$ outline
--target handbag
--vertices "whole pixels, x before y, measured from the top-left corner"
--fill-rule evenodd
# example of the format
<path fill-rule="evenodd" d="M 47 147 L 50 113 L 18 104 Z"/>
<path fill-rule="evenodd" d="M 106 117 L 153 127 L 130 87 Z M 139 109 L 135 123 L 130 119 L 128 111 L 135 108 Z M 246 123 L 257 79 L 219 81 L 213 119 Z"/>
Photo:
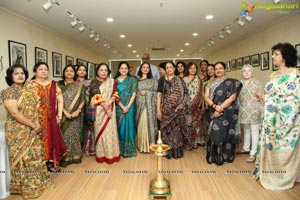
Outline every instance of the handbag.
<path fill-rule="evenodd" d="M 88 107 L 86 111 L 86 115 L 84 116 L 86 116 L 86 120 L 93 121 L 95 121 L 95 116 L 96 112 L 95 107 Z"/>

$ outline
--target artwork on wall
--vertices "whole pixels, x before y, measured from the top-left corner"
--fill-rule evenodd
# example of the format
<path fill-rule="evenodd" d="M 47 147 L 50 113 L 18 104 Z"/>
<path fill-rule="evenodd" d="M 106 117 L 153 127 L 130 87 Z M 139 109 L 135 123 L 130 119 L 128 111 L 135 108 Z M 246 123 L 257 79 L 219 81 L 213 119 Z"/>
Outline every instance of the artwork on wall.
<path fill-rule="evenodd" d="M 88 65 L 87 70 L 88 68 L 88 79 L 94 79 L 95 77 L 95 71 L 96 65 L 94 63 L 90 63 L 89 61 Z"/>
<path fill-rule="evenodd" d="M 52 56 L 53 72 L 53 77 L 61 77 L 62 75 L 62 54 L 56 52 L 52 52 Z"/>
<path fill-rule="evenodd" d="M 255 54 L 251 56 L 251 65 L 254 67 L 256 67 L 260 65 L 260 64 L 259 60 L 260 62 L 259 55 L 260 54 Z"/>
<path fill-rule="evenodd" d="M 228 62 L 225 62 L 226 66 L 226 71 L 229 72 L 230 72 L 230 61 L 226 61 Z"/>
<path fill-rule="evenodd" d="M 269 68 L 269 52 L 265 52 L 260 54 L 261 62 L 261 70 L 268 70 Z"/>
<path fill-rule="evenodd" d="M 8 41 L 9 51 L 9 66 L 12 66 L 14 64 L 21 64 L 27 67 L 27 55 L 26 44 L 21 43 L 10 40 Z"/>
<path fill-rule="evenodd" d="M 35 47 L 35 63 L 42 62 L 48 63 L 48 53 L 46 49 L 38 48 L 40 47 Z"/>
<path fill-rule="evenodd" d="M 296 67 L 299 68 L 300 68 L 300 44 L 296 44 L 298 45 L 295 45 L 295 49 L 297 50 L 297 63 Z"/>
<path fill-rule="evenodd" d="M 237 69 L 241 69 L 243 65 L 243 58 L 240 58 L 236 60 L 236 67 Z"/>
<path fill-rule="evenodd" d="M 70 56 L 66 56 L 65 64 L 66 66 L 69 65 L 74 65 L 74 58 Z"/>
<path fill-rule="evenodd" d="M 77 65 L 82 65 L 87 66 L 87 61 L 83 60 L 79 58 L 77 58 Z"/>
<path fill-rule="evenodd" d="M 230 67 L 232 71 L 235 70 L 236 70 L 236 60 L 234 59 L 235 60 L 231 60 L 230 63 Z"/>
<path fill-rule="evenodd" d="M 245 56 L 243 59 L 243 65 L 247 64 L 251 64 L 250 60 L 250 56 Z"/>

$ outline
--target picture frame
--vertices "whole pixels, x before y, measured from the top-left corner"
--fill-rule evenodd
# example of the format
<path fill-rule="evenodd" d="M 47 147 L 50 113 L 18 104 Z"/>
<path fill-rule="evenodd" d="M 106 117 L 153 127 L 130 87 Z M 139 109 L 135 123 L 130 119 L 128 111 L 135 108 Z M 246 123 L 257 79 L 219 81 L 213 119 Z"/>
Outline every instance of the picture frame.
<path fill-rule="evenodd" d="M 265 52 L 260 54 L 260 58 L 261 62 L 260 61 L 261 66 L 261 70 L 263 71 L 265 70 L 269 70 L 269 52 Z"/>
<path fill-rule="evenodd" d="M 88 62 L 88 67 L 87 65 L 88 72 L 87 70 L 88 74 L 88 79 L 90 79 L 90 80 L 95 78 L 95 69 L 96 65 L 94 63 Z"/>
<path fill-rule="evenodd" d="M 77 57 L 77 61 L 76 64 L 79 65 L 83 65 L 87 67 L 87 64 L 88 62 L 82 59 L 78 58 Z"/>
<path fill-rule="evenodd" d="M 65 64 L 66 66 L 70 65 L 74 65 L 74 58 L 70 56 L 66 56 L 65 59 Z"/>
<path fill-rule="evenodd" d="M 243 57 L 243 65 L 247 64 L 251 64 L 250 56 L 247 56 Z"/>
<path fill-rule="evenodd" d="M 260 65 L 260 61 L 259 57 L 260 59 L 259 54 L 253 54 L 255 55 L 251 55 L 251 65 L 254 67 L 256 67 Z"/>
<path fill-rule="evenodd" d="M 232 71 L 236 70 L 236 60 L 234 59 L 230 61 L 230 67 Z"/>
<path fill-rule="evenodd" d="M 271 54 L 271 60 L 270 58 L 272 65 L 272 69 L 273 71 L 277 71 L 279 68 L 277 66 L 276 67 L 272 61 L 272 56 L 274 53 L 274 51 L 272 51 Z"/>
<path fill-rule="evenodd" d="M 231 71 L 230 68 L 230 61 L 226 61 L 228 62 L 225 62 L 226 66 L 226 72 L 230 72 Z"/>
<path fill-rule="evenodd" d="M 243 65 L 243 58 L 238 58 L 236 61 L 236 67 L 237 69 L 241 69 Z"/>
<path fill-rule="evenodd" d="M 9 54 L 9 66 L 12 66 L 14 64 L 21 64 L 25 66 L 27 69 L 27 53 L 26 44 L 10 40 L 8 40 Z"/>
<path fill-rule="evenodd" d="M 35 63 L 43 62 L 48 63 L 48 51 L 45 49 L 39 47 L 35 47 Z"/>
<path fill-rule="evenodd" d="M 52 52 L 52 57 L 53 73 L 53 77 L 61 77 L 62 75 L 62 54 L 56 52 Z"/>
<path fill-rule="evenodd" d="M 300 68 L 300 44 L 296 44 L 295 47 L 295 48 L 297 51 L 297 62 L 296 67 L 299 68 Z"/>

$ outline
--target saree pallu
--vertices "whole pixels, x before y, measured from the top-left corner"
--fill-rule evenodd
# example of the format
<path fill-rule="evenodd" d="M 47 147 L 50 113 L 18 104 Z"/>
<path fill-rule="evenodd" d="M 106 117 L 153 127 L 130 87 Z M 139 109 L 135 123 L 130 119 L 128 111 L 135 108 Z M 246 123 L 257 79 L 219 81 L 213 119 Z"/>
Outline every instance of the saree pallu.
<path fill-rule="evenodd" d="M 223 115 L 217 118 L 213 118 L 213 114 L 215 110 L 210 107 L 208 109 L 209 114 L 210 130 L 210 134 L 208 139 L 207 148 L 207 154 L 206 159 L 208 163 L 216 163 L 217 165 L 221 165 L 225 162 L 232 162 L 234 159 L 234 151 L 236 146 L 239 142 L 239 136 L 235 130 L 238 118 L 238 105 L 236 99 L 231 105 L 223 110 Z M 214 91 L 210 94 L 213 101 L 216 105 L 220 105 L 232 95 L 236 93 L 237 97 L 242 87 L 241 82 L 235 79 L 228 78 L 223 80 L 216 85 L 212 84 L 210 90 Z"/>
<path fill-rule="evenodd" d="M 145 90 L 147 94 L 142 95 L 137 91 L 136 102 L 137 107 L 136 118 L 137 128 L 136 145 L 140 152 L 150 152 L 149 148 L 151 144 L 155 144 L 156 142 L 157 131 L 158 131 L 157 127 L 156 112 L 157 90 L 157 80 L 153 79 L 138 80 L 138 91 Z"/>
<path fill-rule="evenodd" d="M 168 81 L 163 79 L 162 104 L 162 119 L 160 123 L 160 129 L 162 133 L 162 139 L 164 143 L 169 145 L 172 149 L 167 153 L 169 153 L 168 157 L 172 157 L 177 158 L 183 157 L 183 148 L 184 144 L 187 149 L 191 149 L 192 147 L 191 119 L 190 100 L 189 102 L 188 92 L 185 83 L 179 77 L 175 77 Z"/>
<path fill-rule="evenodd" d="M 40 106 L 39 109 L 39 120 L 41 127 L 42 132 L 41 132 L 40 136 L 42 144 L 44 155 L 44 160 L 47 161 L 53 162 L 55 168 L 59 167 L 61 157 L 67 150 L 61 131 L 56 119 L 57 113 L 57 84 L 54 80 L 48 85 L 44 86 L 37 83 L 37 82 L 33 81 L 39 97 Z"/>
<path fill-rule="evenodd" d="M 31 133 L 31 128 L 17 121 L 8 113 L 5 127 L 7 143 L 9 150 L 9 157 L 11 174 L 10 189 L 11 193 L 21 194 L 25 198 L 35 198 L 41 196 L 44 191 L 52 185 L 52 182 L 44 161 L 43 152 L 41 144 L 40 137 L 36 134 Z M 22 89 L 12 86 L 3 92 L 2 100 L 13 99 L 17 100 L 18 111 L 31 121 L 33 122 L 37 120 L 38 116 L 38 112 L 37 112 L 39 101 L 38 97 L 33 88 L 26 88 L 25 85 Z"/>
<path fill-rule="evenodd" d="M 80 137 L 82 130 L 82 111 L 76 118 L 68 119 L 64 114 L 61 122 L 61 128 L 64 140 L 68 150 L 62 161 L 67 164 L 70 164 L 74 162 L 77 163 L 81 161 L 82 151 L 80 141 Z M 72 113 L 77 110 L 79 106 L 84 101 L 85 90 L 82 84 L 78 82 L 74 82 L 66 85 L 60 85 L 61 89 L 63 93 L 64 104 L 64 108 L 68 113 Z"/>
<path fill-rule="evenodd" d="M 194 145 L 201 144 L 205 144 L 205 134 L 204 129 L 205 131 L 206 127 L 201 120 L 203 118 L 204 114 L 204 102 L 202 92 L 202 82 L 198 76 L 196 76 L 191 80 L 187 77 L 183 78 L 187 86 L 189 96 L 191 104 L 190 104 L 192 116 L 192 129 L 193 143 Z"/>
<path fill-rule="evenodd" d="M 118 105 L 116 105 L 116 113 L 118 130 L 120 147 L 120 154 L 124 157 L 131 157 L 136 156 L 135 144 L 136 128 L 135 116 L 136 112 L 136 105 L 135 101 L 134 101 L 126 114 L 124 114 L 122 108 Z M 121 83 L 118 79 L 117 82 L 117 90 L 119 94 L 121 103 L 125 106 L 129 103 L 131 97 L 132 97 L 133 93 L 136 93 L 137 81 L 138 80 L 134 77 L 127 76 L 129 77 L 125 78 Z"/>
<path fill-rule="evenodd" d="M 118 137 L 116 117 L 115 107 L 115 103 L 112 103 L 109 108 L 112 112 L 112 116 L 108 118 L 108 116 L 104 109 L 101 105 L 96 106 L 96 119 L 94 122 L 94 126 L 96 145 L 95 150 L 96 148 L 96 161 L 100 163 L 105 162 L 108 164 L 111 164 L 120 160 L 120 153 Z M 114 92 L 114 88 L 116 88 L 116 81 L 112 79 L 108 78 L 103 82 L 101 83 L 100 88 L 100 92 L 103 99 L 105 101 L 109 100 L 112 96 Z"/>
<path fill-rule="evenodd" d="M 258 146 L 257 156 L 254 174 L 257 177 L 264 188 L 272 190 L 285 190 L 293 187 L 297 178 L 300 176 L 300 147 L 299 143 L 300 127 L 300 74 L 296 68 L 291 73 L 272 78 L 265 86 L 265 102 L 262 126 L 260 134 L 260 140 Z"/>

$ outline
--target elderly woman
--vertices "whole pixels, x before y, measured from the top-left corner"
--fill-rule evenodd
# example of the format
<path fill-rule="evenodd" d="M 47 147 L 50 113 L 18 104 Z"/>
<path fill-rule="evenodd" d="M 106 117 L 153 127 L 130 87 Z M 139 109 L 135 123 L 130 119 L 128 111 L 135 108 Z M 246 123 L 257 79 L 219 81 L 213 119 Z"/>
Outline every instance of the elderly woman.
<path fill-rule="evenodd" d="M 259 138 L 260 118 L 262 106 L 261 101 L 257 98 L 256 94 L 262 91 L 262 86 L 261 82 L 253 77 L 253 66 L 247 64 L 242 67 L 243 80 L 241 80 L 243 87 L 238 98 L 239 106 L 239 117 L 238 121 L 241 125 L 244 131 L 244 144 L 242 148 L 239 153 L 249 153 L 250 151 L 250 156 L 247 160 L 247 162 L 254 162 L 257 150 L 257 146 Z M 250 149 L 250 136 L 251 138 L 251 152 Z"/>
<path fill-rule="evenodd" d="M 105 162 L 108 164 L 111 164 L 120 160 L 120 153 L 118 135 L 117 129 L 116 114 L 116 110 L 115 101 L 119 103 L 119 98 L 117 90 L 117 81 L 113 79 L 109 78 L 111 71 L 108 65 L 104 63 L 100 63 L 96 68 L 96 79 L 92 80 L 91 85 L 91 96 L 93 97 L 91 101 L 96 110 L 96 118 L 94 122 L 95 138 L 96 161 L 100 163 Z"/>
<path fill-rule="evenodd" d="M 217 165 L 221 165 L 225 162 L 233 162 L 234 158 L 234 151 L 237 144 L 235 129 L 238 117 L 238 106 L 236 100 L 242 87 L 241 82 L 235 79 L 227 78 L 225 74 L 226 66 L 224 62 L 217 62 L 215 65 L 215 71 L 216 77 L 215 81 L 207 85 L 205 92 L 205 101 L 209 107 L 208 111 L 209 117 L 209 130 L 210 134 L 208 139 L 207 148 L 207 154 L 206 159 L 208 163 L 216 163 Z"/>
<path fill-rule="evenodd" d="M 6 70 L 6 82 L 10 87 L 6 89 L 0 94 L 4 105 L 8 112 L 5 128 L 6 134 L 7 144 L 9 148 L 9 157 L 11 174 L 10 189 L 11 193 L 21 194 L 23 198 L 36 198 L 42 195 L 43 192 L 52 185 L 52 182 L 44 161 L 43 150 L 41 144 L 40 136 L 41 128 L 37 111 L 39 107 L 39 98 L 31 83 L 24 83 L 28 77 L 28 72 L 22 64 L 15 64 Z"/>
<path fill-rule="evenodd" d="M 188 91 L 185 84 L 183 80 L 176 76 L 175 75 L 175 70 L 176 68 L 174 62 L 166 62 L 166 72 L 165 77 L 161 78 L 158 83 L 157 104 L 157 117 L 160 122 L 160 129 L 162 133 L 162 139 L 164 143 L 169 145 L 171 148 L 168 153 L 167 158 L 173 158 L 177 159 L 183 157 L 183 150 L 184 144 L 186 149 L 190 150 L 192 149 L 191 116 L 190 103 L 188 95 Z"/>
<path fill-rule="evenodd" d="M 272 73 L 269 81 L 265 87 L 265 94 L 258 94 L 259 97 L 264 99 L 264 110 L 262 126 L 256 161 L 256 168 L 254 172 L 255 178 L 259 178 L 261 183 L 264 188 L 272 190 L 283 190 L 292 188 L 296 181 L 300 181 L 300 148 L 299 139 L 300 131 L 299 127 L 300 121 L 300 72 L 295 68 L 297 59 L 297 52 L 291 44 L 287 43 L 279 43 L 272 47 L 273 53 L 272 58 L 273 64 L 279 68 L 279 70 Z"/>

